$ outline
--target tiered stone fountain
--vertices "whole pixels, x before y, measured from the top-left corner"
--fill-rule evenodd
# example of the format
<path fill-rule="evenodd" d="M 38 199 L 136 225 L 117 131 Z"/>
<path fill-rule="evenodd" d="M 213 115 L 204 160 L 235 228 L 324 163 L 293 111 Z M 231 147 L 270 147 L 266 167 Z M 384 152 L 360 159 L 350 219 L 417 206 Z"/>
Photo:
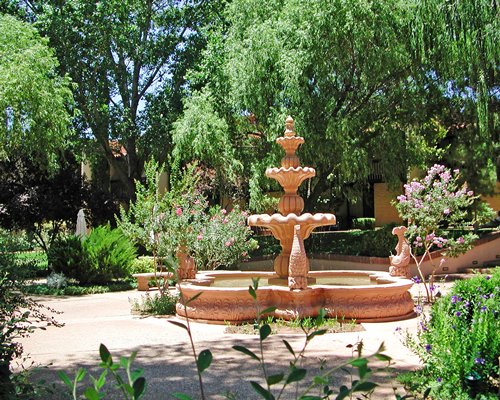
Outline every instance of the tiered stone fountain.
<path fill-rule="evenodd" d="M 304 207 L 304 200 L 297 193 L 298 188 L 304 180 L 316 176 L 313 168 L 300 166 L 299 157 L 295 154 L 299 146 L 304 143 L 304 138 L 295 135 L 294 122 L 290 115 L 286 120 L 284 137 L 279 137 L 276 141 L 285 151 L 285 156 L 281 159 L 281 168 L 268 168 L 265 173 L 267 177 L 277 180 L 283 188 L 285 193 L 281 198 L 278 205 L 279 213 L 271 215 L 264 214 L 258 215 L 253 215 L 248 218 L 248 225 L 266 227 L 270 229 L 274 237 L 280 241 L 282 251 L 274 261 L 274 269 L 279 278 L 271 282 L 278 283 L 280 279 L 286 279 L 290 275 L 290 258 L 294 236 L 297 243 L 295 247 L 300 246 L 303 240 L 307 239 L 313 230 L 318 226 L 333 225 L 337 222 L 334 215 L 318 213 L 314 214 L 307 213 L 301 215 Z M 289 285 L 294 289 L 305 289 L 308 285 L 304 279 L 309 271 L 309 261 L 305 256 L 305 268 L 299 268 L 301 276 L 294 276 L 289 279 Z M 299 260 L 298 256 L 294 255 L 291 260 Z M 309 283 L 314 283 L 314 278 L 309 277 Z M 291 270 L 296 271 L 296 266 L 292 265 Z"/>
<path fill-rule="evenodd" d="M 385 272 L 359 271 L 309 271 L 309 263 L 304 248 L 303 242 L 317 226 L 334 225 L 336 221 L 334 214 L 301 214 L 304 206 L 304 201 L 297 193 L 298 188 L 304 180 L 315 176 L 315 169 L 301 166 L 296 151 L 305 139 L 295 135 L 293 118 L 287 117 L 285 135 L 276 141 L 286 151 L 280 168 L 268 168 L 265 175 L 279 182 L 285 191 L 279 202 L 279 213 L 255 215 L 248 217 L 248 225 L 268 227 L 283 249 L 274 261 L 274 272 L 264 272 L 218 271 L 198 273 L 195 280 L 184 281 L 177 285 L 183 296 L 176 306 L 178 316 L 188 316 L 196 320 L 214 323 L 254 321 L 255 317 L 255 302 L 248 292 L 248 287 L 256 277 L 260 278 L 260 285 L 257 291 L 257 300 L 260 309 L 276 307 L 271 316 L 286 319 L 317 316 L 320 308 L 325 309 L 327 316 L 364 321 L 389 321 L 407 318 L 413 315 L 414 304 L 408 289 L 414 284 L 410 280 L 391 276 Z"/>

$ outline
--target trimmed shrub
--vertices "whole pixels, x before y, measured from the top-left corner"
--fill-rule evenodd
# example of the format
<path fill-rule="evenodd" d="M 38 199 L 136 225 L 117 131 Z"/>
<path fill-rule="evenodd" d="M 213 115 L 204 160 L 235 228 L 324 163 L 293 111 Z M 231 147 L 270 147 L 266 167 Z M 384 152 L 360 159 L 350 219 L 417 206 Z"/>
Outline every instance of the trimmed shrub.
<path fill-rule="evenodd" d="M 355 229 L 368 230 L 373 230 L 375 227 L 375 218 L 354 218 L 352 222 L 353 222 L 353 228 Z"/>
<path fill-rule="evenodd" d="M 0 252 L 5 252 L 7 251 L 12 252 L 16 252 L 32 250 L 34 246 L 33 240 L 30 239 L 24 231 L 10 231 L 1 227 L 0 228 Z"/>
<path fill-rule="evenodd" d="M 323 232 L 313 233 L 310 238 L 305 241 L 306 251 L 312 254 L 325 253 L 333 254 L 350 255 L 381 257 L 388 257 L 394 249 L 397 243 L 397 237 L 391 233 L 394 225 L 386 225 L 379 229 L 373 230 L 341 232 Z"/>
<path fill-rule="evenodd" d="M 114 292 L 131 290 L 137 287 L 130 281 L 126 280 L 118 281 L 114 281 L 105 285 L 89 285 L 83 286 L 71 283 L 71 280 L 67 286 L 57 288 L 55 287 L 50 287 L 46 284 L 38 284 L 26 285 L 23 289 L 24 292 L 28 294 L 59 296 L 77 296 L 95 294 Z"/>
<path fill-rule="evenodd" d="M 122 233 L 119 229 L 112 229 L 108 226 L 102 226 L 93 229 L 90 235 L 82 240 L 75 236 L 68 236 L 57 239 L 48 252 L 49 266 L 57 273 L 62 273 L 67 277 L 78 280 L 82 284 L 103 284 L 117 278 L 123 278 L 129 275 L 132 263 L 136 256 L 136 250 L 132 243 Z"/>
<path fill-rule="evenodd" d="M 281 252 L 281 248 L 280 243 L 274 236 L 270 235 L 254 235 L 253 237 L 257 244 L 256 248 L 250 252 L 250 259 L 257 257 L 277 255 Z"/>
<path fill-rule="evenodd" d="M 154 258 L 151 256 L 141 256 L 131 261 L 130 272 L 132 274 L 143 273 L 154 272 L 155 267 L 154 264 Z"/>

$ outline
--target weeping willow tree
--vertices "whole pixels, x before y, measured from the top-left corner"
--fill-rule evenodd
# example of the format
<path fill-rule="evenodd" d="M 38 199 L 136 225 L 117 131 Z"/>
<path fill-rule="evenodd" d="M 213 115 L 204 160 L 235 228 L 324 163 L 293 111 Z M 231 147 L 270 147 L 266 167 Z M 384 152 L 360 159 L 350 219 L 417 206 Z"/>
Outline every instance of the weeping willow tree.
<path fill-rule="evenodd" d="M 69 78 L 57 75 L 58 64 L 53 52 L 48 46 L 48 41 L 42 38 L 33 27 L 11 16 L 0 14 L 0 160 L 8 159 L 12 156 L 26 155 L 43 165 L 55 166 L 57 152 L 65 146 L 71 132 L 71 118 L 70 109 L 72 102 Z"/>
<path fill-rule="evenodd" d="M 367 186 L 371 160 L 382 152 L 387 175 L 398 181 L 406 172 L 407 148 L 416 148 L 401 141 L 409 125 L 415 125 L 409 110 L 415 109 L 415 96 L 407 80 L 412 61 L 408 51 L 409 7 L 398 0 L 271 0 L 232 0 L 225 10 L 227 29 L 211 39 L 203 65 L 216 68 L 199 71 L 205 78 L 211 95 L 204 98 L 214 104 L 213 109 L 223 109 L 219 116 L 231 115 L 236 124 L 227 123 L 227 129 L 210 132 L 213 137 L 224 133 L 241 161 L 244 179 L 248 181 L 249 205 L 253 210 L 262 210 L 266 199 L 259 194 L 264 192 L 281 191 L 280 187 L 264 176 L 265 167 L 277 166 L 282 155 L 274 141 L 283 131 L 286 115 L 292 115 L 296 121 L 297 133 L 306 138 L 307 143 L 299 152 L 303 165 L 312 165 L 316 170 L 316 177 L 301 187 L 307 211 L 333 208 L 329 203 L 334 197 L 356 199 Z M 387 152 L 382 143 L 398 143 L 398 151 Z M 205 151 L 223 142 L 216 139 L 201 148 Z M 188 137 L 186 131 L 177 129 L 176 146 L 180 137 Z M 177 124 L 177 128 L 184 126 L 200 126 L 193 117 L 189 124 Z M 219 150 L 211 152 L 218 157 L 226 153 Z M 192 104 L 198 97 L 192 96 L 187 102 Z M 185 112 L 182 119 L 188 119 L 189 113 Z M 248 116 L 246 124 L 241 116 Z M 419 148 L 428 146 L 423 142 Z"/>
<path fill-rule="evenodd" d="M 301 187 L 307 211 L 331 210 L 346 199 L 354 202 L 369 186 L 373 160 L 386 181 L 398 187 L 410 169 L 442 161 L 443 156 L 449 157 L 451 166 L 467 171 L 463 174 L 479 193 L 488 193 L 496 177 L 495 164 L 499 90 L 495 95 L 499 35 L 496 0 L 308 0 L 233 0 L 225 5 L 221 27 L 207 33 L 207 48 L 188 80 L 192 95 L 185 99 L 184 113 L 175 125 L 174 154 L 180 163 L 196 158 L 219 173 L 222 181 L 239 176 L 250 194 L 249 205 L 255 211 L 265 210 L 262 193 L 282 190 L 262 174 L 266 167 L 277 166 L 282 155 L 274 140 L 281 134 L 286 116 L 291 114 L 296 121 L 297 133 L 306 138 L 306 145 L 299 150 L 302 164 L 314 166 L 317 175 Z M 455 135 L 451 144 L 446 142 L 451 132 Z M 452 130 L 455 125 L 467 128 Z"/>
<path fill-rule="evenodd" d="M 436 76 L 445 88 L 445 95 L 454 98 L 457 108 L 461 110 L 462 122 L 469 118 L 471 125 L 465 132 L 466 137 L 461 138 L 454 156 L 455 160 L 462 158 L 464 165 L 468 165 L 469 172 L 467 177 L 478 190 L 484 193 L 492 190 L 496 179 L 497 161 L 499 153 L 498 137 L 499 133 L 498 119 L 500 92 L 498 79 L 500 47 L 500 27 L 499 2 L 495 0 L 416 0 L 415 5 L 415 18 L 412 22 L 412 38 L 416 59 L 423 65 L 425 72 Z"/>

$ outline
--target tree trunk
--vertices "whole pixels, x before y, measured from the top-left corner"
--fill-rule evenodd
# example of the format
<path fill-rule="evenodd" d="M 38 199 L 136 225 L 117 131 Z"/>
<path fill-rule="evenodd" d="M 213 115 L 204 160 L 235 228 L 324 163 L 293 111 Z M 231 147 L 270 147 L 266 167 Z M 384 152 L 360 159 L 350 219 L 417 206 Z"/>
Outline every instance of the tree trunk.
<path fill-rule="evenodd" d="M 318 180 L 311 193 L 310 196 L 304 199 L 305 207 L 304 205 L 304 210 L 313 211 L 318 204 L 319 197 L 328 189 L 328 184 L 326 179 L 319 175 Z"/>
<path fill-rule="evenodd" d="M 126 196 L 128 201 L 135 201 L 135 184 L 132 172 L 137 175 L 137 171 L 133 171 L 125 170 L 130 164 L 128 162 L 124 168 L 123 163 L 118 162 L 113 153 L 110 147 L 108 140 L 102 140 L 100 142 L 105 154 L 105 157 L 109 165 L 115 172 L 119 180 L 122 184 L 124 188 Z M 127 150 L 128 157 L 132 153 Z M 135 148 L 133 152 L 135 153 Z"/>

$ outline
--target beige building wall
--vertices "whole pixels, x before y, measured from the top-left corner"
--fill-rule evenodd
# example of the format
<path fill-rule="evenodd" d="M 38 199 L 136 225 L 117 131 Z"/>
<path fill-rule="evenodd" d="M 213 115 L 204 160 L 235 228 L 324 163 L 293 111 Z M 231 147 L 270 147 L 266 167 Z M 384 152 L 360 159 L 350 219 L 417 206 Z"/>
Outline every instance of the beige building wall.
<path fill-rule="evenodd" d="M 500 212 L 500 183 L 498 180 L 496 183 L 495 193 L 491 196 L 481 196 L 481 198 L 480 199 L 488 203 L 492 209 L 493 208 L 496 212 Z"/>
<path fill-rule="evenodd" d="M 374 183 L 374 211 L 376 222 L 376 226 L 381 226 L 390 223 L 403 223 L 397 212 L 395 207 L 390 203 L 397 198 L 396 197 L 402 193 L 402 191 L 398 192 L 394 192 L 389 190 L 387 183 Z"/>

